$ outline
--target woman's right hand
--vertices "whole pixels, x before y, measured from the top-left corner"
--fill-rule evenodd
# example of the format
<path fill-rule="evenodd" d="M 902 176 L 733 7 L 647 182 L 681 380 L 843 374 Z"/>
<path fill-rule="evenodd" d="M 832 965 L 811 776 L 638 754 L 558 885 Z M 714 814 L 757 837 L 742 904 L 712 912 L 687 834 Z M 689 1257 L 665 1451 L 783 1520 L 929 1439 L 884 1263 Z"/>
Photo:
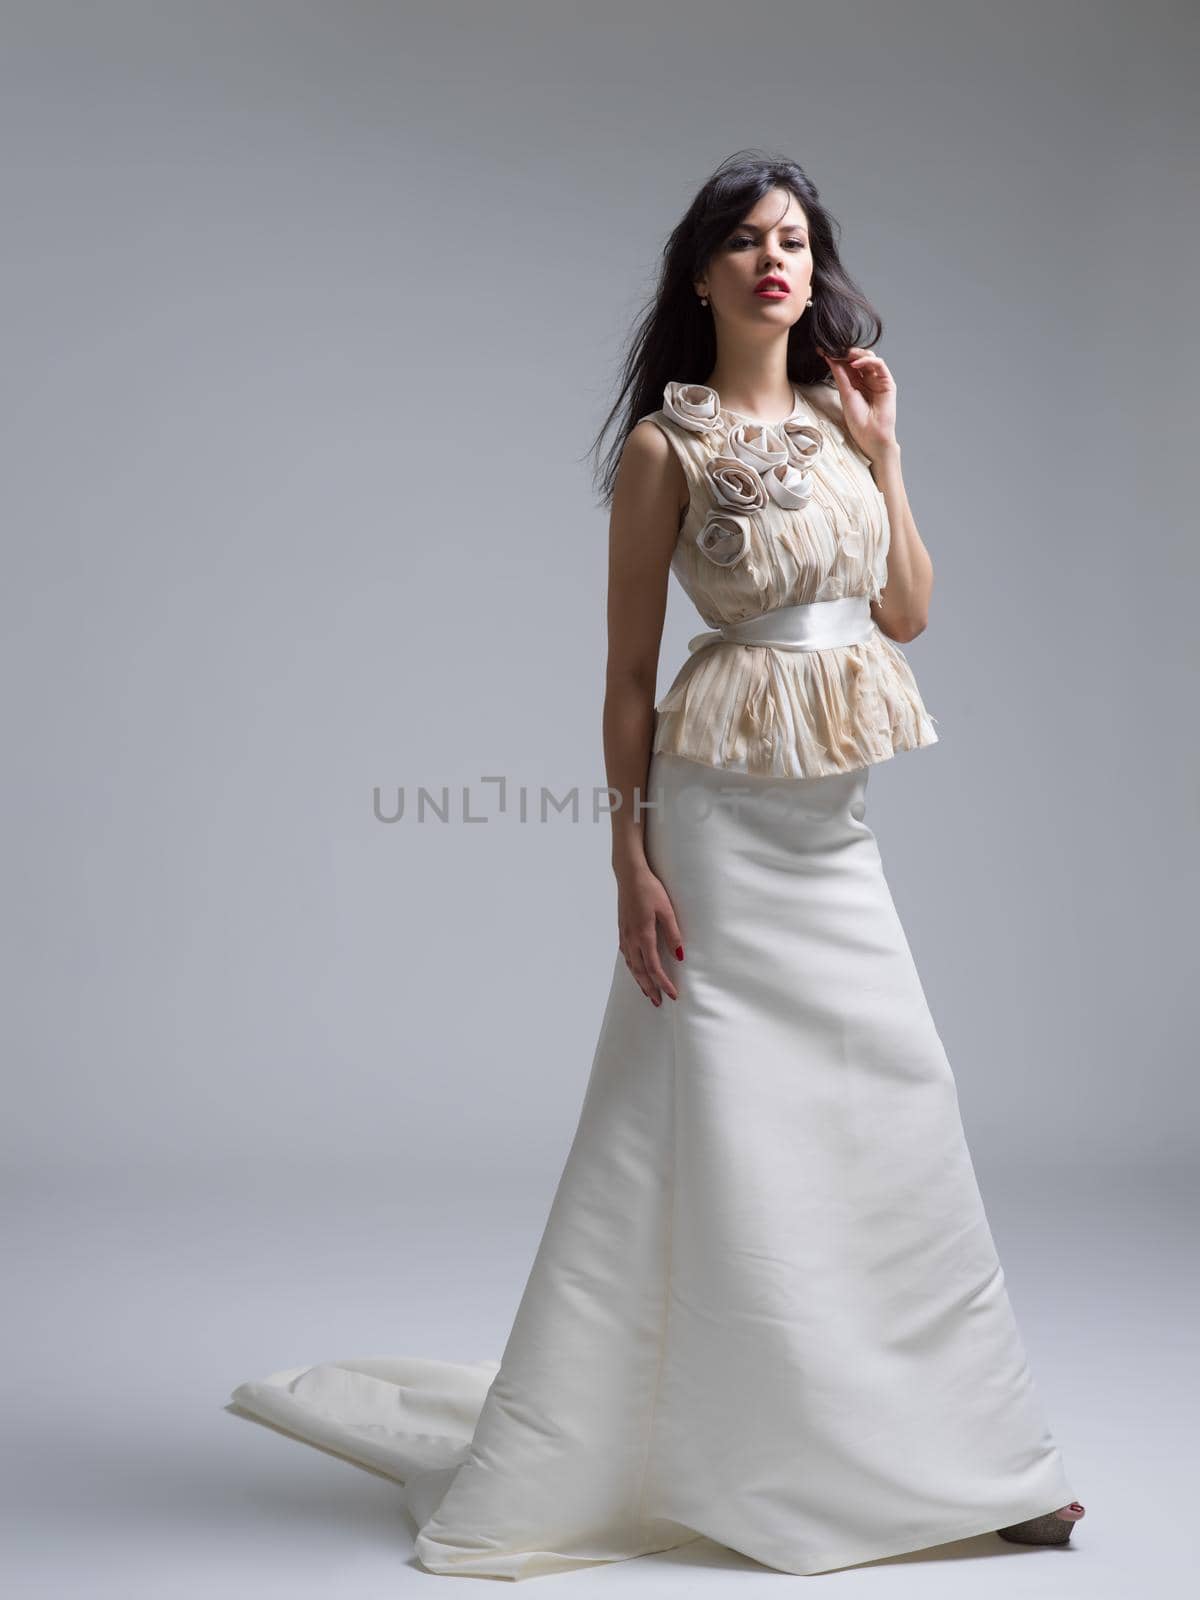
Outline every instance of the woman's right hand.
<path fill-rule="evenodd" d="M 646 863 L 623 872 L 618 878 L 618 907 L 619 945 L 629 970 L 643 992 L 657 1006 L 661 1005 L 663 991 L 677 1001 L 678 991 L 663 967 L 657 934 L 660 924 L 676 960 L 683 960 L 683 939 L 670 898 L 664 885 Z"/>

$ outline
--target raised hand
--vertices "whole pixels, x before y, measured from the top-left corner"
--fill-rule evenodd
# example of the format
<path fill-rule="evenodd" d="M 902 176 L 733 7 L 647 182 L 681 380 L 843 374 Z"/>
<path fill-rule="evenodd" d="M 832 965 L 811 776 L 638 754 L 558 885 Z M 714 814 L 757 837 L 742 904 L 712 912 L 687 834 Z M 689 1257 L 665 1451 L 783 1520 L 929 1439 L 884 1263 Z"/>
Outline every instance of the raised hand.
<path fill-rule="evenodd" d="M 872 460 L 896 443 L 897 385 L 885 362 L 864 347 L 850 347 L 846 358 L 833 358 L 823 350 L 817 350 L 832 371 L 840 393 L 847 430 L 862 452 Z"/>

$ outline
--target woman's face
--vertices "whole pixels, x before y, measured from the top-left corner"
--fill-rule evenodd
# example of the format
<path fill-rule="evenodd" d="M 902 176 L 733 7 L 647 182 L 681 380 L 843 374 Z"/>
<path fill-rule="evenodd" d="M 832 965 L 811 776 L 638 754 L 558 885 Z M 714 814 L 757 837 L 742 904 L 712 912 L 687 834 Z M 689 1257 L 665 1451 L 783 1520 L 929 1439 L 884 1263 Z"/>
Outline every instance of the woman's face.
<path fill-rule="evenodd" d="M 714 317 L 743 325 L 775 329 L 791 327 L 804 314 L 812 277 L 812 263 L 806 214 L 794 195 L 786 189 L 773 189 L 761 198 L 713 253 L 704 276 L 696 281 L 697 292 L 707 297 Z M 759 286 L 767 276 L 780 281 Z"/>

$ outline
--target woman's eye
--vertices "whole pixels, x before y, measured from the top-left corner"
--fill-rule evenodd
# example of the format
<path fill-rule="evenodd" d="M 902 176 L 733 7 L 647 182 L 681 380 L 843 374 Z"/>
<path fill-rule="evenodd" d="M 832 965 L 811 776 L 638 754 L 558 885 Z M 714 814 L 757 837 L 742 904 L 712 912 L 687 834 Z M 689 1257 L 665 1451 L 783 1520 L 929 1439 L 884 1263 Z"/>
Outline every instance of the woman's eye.
<path fill-rule="evenodd" d="M 750 245 L 755 241 L 747 236 L 735 236 L 730 242 L 730 248 L 737 248 L 743 245 Z M 794 246 L 798 249 L 805 248 L 803 241 L 795 239 L 787 241 L 787 243 Z"/>

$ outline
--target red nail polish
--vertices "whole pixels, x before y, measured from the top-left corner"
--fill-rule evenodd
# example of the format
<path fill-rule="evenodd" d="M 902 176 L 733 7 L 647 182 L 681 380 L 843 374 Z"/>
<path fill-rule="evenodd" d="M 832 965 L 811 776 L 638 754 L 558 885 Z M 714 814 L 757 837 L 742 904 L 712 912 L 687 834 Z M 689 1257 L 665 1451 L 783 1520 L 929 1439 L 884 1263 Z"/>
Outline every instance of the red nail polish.
<path fill-rule="evenodd" d="M 682 961 L 684 958 L 684 951 L 682 946 L 676 947 L 675 954 L 677 958 Z"/>

